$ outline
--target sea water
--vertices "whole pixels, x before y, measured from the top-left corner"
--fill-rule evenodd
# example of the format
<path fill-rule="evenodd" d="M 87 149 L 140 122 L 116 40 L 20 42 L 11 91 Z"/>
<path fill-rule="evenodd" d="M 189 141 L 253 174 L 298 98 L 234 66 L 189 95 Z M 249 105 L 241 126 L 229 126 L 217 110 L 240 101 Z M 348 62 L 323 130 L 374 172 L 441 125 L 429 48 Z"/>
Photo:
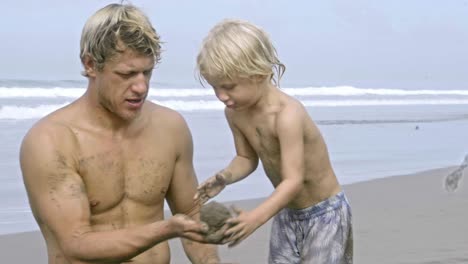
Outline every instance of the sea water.
<path fill-rule="evenodd" d="M 332 87 L 283 87 L 283 91 L 300 100 L 320 129 L 327 144 L 333 166 L 341 184 L 346 184 L 460 164 L 468 150 L 468 89 L 404 89 L 364 88 L 345 86 Z M 84 93 L 86 85 L 84 81 L 50 81 L 0 80 L 0 234 L 22 232 L 38 229 L 30 210 L 20 171 L 18 158 L 21 141 L 27 131 L 38 119 L 76 99 Z M 194 164 L 200 183 L 228 164 L 235 154 L 232 136 L 224 117 L 223 104 L 218 102 L 211 88 L 195 87 L 175 87 L 153 83 L 147 100 L 167 106 L 180 112 L 186 120 L 192 133 L 194 144 Z M 260 165 L 254 173 L 244 180 L 228 187 L 216 199 L 220 201 L 236 200 L 265 197 L 273 190 Z"/>

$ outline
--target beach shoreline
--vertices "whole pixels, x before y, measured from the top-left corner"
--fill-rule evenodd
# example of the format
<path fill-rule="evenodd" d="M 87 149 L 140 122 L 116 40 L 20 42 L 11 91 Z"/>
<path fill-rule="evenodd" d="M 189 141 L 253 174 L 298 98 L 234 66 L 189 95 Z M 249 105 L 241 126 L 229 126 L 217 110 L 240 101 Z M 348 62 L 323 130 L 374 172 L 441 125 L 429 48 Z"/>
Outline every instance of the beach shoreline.
<path fill-rule="evenodd" d="M 468 228 L 468 186 L 462 182 L 456 192 L 450 193 L 444 189 L 443 182 L 445 177 L 457 167 L 448 167 L 404 175 L 400 175 L 345 185 L 343 188 L 350 202 L 353 212 L 354 244 L 355 263 L 363 264 L 386 263 L 468 263 L 468 237 L 465 232 Z M 39 231 L 0 235 L 0 254 L 4 263 L 47 263 L 47 255 L 45 244 Z M 270 220 L 239 245 L 230 249 L 225 246 L 220 246 L 219 251 L 223 262 L 236 263 L 267 263 Z M 181 264 L 190 263 L 183 252 L 179 238 L 170 240 L 172 263 Z M 234 204 L 245 210 L 252 209 L 265 199 L 257 199 L 223 202 L 228 205 Z M 464 177 L 468 175 L 466 170 Z"/>

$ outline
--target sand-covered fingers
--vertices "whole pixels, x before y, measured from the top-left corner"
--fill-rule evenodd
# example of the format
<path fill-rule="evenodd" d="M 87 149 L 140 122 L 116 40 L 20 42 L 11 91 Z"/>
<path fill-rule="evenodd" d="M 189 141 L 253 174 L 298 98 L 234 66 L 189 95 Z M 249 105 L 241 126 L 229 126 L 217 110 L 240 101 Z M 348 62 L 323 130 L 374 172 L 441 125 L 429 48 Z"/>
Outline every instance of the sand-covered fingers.
<path fill-rule="evenodd" d="M 230 226 L 226 224 L 219 229 L 208 233 L 205 238 L 207 243 L 214 244 L 223 244 L 226 242 L 224 242 L 227 238 L 225 235 L 225 233 L 229 227 Z"/>
<path fill-rule="evenodd" d="M 200 219 L 207 224 L 209 228 L 207 238 L 211 243 L 218 244 L 222 242 L 224 238 L 224 233 L 227 229 L 229 227 L 226 223 L 227 220 L 232 217 L 231 211 L 223 204 L 215 201 L 212 201 L 204 205 L 203 205 L 200 211 Z"/>
<path fill-rule="evenodd" d="M 229 248 L 237 245 L 245 239 L 257 229 L 261 224 L 258 220 L 252 213 L 247 211 L 243 211 L 236 207 L 231 207 L 237 216 L 229 219 L 226 222 L 229 226 L 228 230 L 224 234 L 225 238 L 222 242 L 223 244 L 228 243 Z"/>
<path fill-rule="evenodd" d="M 170 227 L 176 232 L 177 236 L 182 237 L 199 242 L 206 242 L 206 235 L 208 230 L 208 226 L 202 222 L 196 221 L 188 216 L 181 214 L 177 214 L 169 219 Z"/>
<path fill-rule="evenodd" d="M 226 184 L 226 182 L 223 175 L 219 173 L 215 174 L 217 175 L 211 177 L 204 182 L 200 185 L 198 186 L 197 191 L 197 192 L 194 197 L 194 200 L 199 200 L 201 204 L 205 203 L 210 199 L 214 197 L 218 194 L 225 188 Z"/>

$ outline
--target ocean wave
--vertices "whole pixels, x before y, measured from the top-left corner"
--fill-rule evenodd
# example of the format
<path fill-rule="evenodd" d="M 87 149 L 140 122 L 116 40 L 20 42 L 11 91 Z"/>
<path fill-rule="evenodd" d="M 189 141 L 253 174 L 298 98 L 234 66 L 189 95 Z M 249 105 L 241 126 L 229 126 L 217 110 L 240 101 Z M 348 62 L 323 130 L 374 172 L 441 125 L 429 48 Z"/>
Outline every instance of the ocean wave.
<path fill-rule="evenodd" d="M 335 87 L 314 87 L 292 88 L 283 88 L 282 90 L 293 96 L 348 96 L 352 97 L 359 96 L 367 96 L 371 95 L 376 96 L 461 96 L 468 96 L 468 90 L 415 90 L 393 89 L 380 89 L 358 88 L 350 86 L 339 86 Z M 43 88 L 39 87 L 33 88 L 11 87 L 0 87 L 0 98 L 58 98 L 62 97 L 67 98 L 76 98 L 80 96 L 85 92 L 85 88 L 63 88 L 59 87 L 49 88 Z M 213 89 L 209 88 L 152 88 L 149 92 L 149 97 L 185 97 L 208 96 L 214 96 Z"/>
<path fill-rule="evenodd" d="M 411 118 L 407 119 L 392 119 L 378 120 L 374 119 L 364 120 L 318 120 L 315 122 L 319 125 L 357 125 L 376 124 L 380 124 L 403 123 L 425 123 L 446 122 L 451 121 L 466 120 L 468 119 L 468 115 L 461 115 L 459 116 L 439 118 L 419 118 L 415 119 Z"/>
<path fill-rule="evenodd" d="M 63 103 L 65 104 L 43 105 L 31 107 L 25 106 L 0 106 L 0 119 L 16 120 L 29 119 L 35 119 L 40 118 L 64 106 L 69 103 Z"/>
<path fill-rule="evenodd" d="M 419 100 L 398 100 L 392 99 L 390 100 L 307 100 L 302 102 L 305 107 L 342 107 L 389 106 L 401 106 L 418 105 L 422 106 L 427 105 L 468 105 L 468 99 L 464 99 Z M 68 104 L 70 102 L 66 102 L 62 104 L 52 104 L 33 106 L 5 105 L 0 106 L 0 119 L 33 119 L 40 118 Z M 224 106 L 221 102 L 213 100 L 150 100 L 158 104 L 163 105 L 178 111 L 215 111 L 224 109 Z"/>
<path fill-rule="evenodd" d="M 53 88 L 30 88 L 8 87 L 0 87 L 0 98 L 52 98 L 61 97 L 72 98 L 76 98 L 84 94 L 85 90 L 84 88 L 57 88 L 59 87 Z"/>
<path fill-rule="evenodd" d="M 333 107 L 356 106 L 387 106 L 410 105 L 463 105 L 468 104 L 468 99 L 406 99 L 402 100 L 390 99 L 371 99 L 367 100 L 363 99 L 364 100 L 306 100 L 302 101 L 304 106 L 321 107 Z"/>
<path fill-rule="evenodd" d="M 85 93 L 85 88 L 62 88 L 58 87 L 52 88 L 39 88 L 41 87 L 33 88 L 7 87 L 0 87 L 0 98 L 77 98 Z M 214 94 L 213 90 L 208 88 L 202 89 L 193 89 L 189 88 L 175 89 L 160 89 L 156 88 L 149 91 L 149 97 L 184 97 L 207 96 L 213 96 Z"/>
<path fill-rule="evenodd" d="M 282 89 L 287 93 L 294 96 L 362 96 L 369 95 L 392 96 L 422 96 L 453 95 L 468 96 L 468 90 L 412 90 L 398 89 L 364 88 L 358 88 L 350 86 L 338 86 L 336 87 L 317 87 L 295 88 L 288 88 Z"/>

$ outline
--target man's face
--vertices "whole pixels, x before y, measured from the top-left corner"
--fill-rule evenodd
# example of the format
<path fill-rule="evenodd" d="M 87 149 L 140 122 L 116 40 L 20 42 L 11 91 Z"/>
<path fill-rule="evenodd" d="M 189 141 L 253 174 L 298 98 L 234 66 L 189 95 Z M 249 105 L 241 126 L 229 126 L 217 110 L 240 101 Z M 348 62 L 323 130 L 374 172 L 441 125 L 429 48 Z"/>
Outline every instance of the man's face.
<path fill-rule="evenodd" d="M 126 120 L 131 120 L 138 116 L 143 106 L 148 94 L 150 80 L 154 66 L 154 59 L 152 56 L 142 55 L 134 51 L 127 48 L 122 53 L 118 53 L 111 59 L 105 63 L 104 68 L 100 71 L 94 71 L 94 76 L 89 77 L 95 77 L 95 85 L 97 92 L 97 99 L 100 105 L 119 118 Z"/>

